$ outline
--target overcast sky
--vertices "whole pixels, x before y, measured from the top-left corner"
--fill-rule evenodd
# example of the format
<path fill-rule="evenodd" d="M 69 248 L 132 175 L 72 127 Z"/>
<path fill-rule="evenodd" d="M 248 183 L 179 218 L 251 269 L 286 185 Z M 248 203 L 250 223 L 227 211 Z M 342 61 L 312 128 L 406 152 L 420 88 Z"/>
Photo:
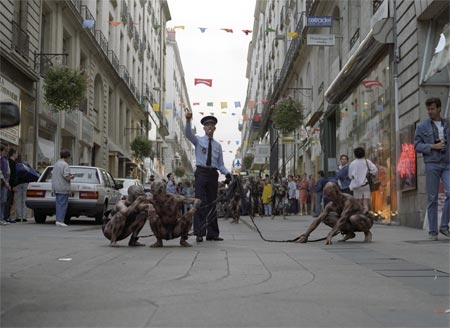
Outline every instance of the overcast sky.
<path fill-rule="evenodd" d="M 202 117 L 201 112 L 205 115 L 212 113 L 218 118 L 218 123 L 214 138 L 222 143 L 225 165 L 230 171 L 236 150 L 240 145 L 241 137 L 238 127 L 238 123 L 242 118 L 242 107 L 244 106 L 247 89 L 247 80 L 245 76 L 247 65 L 247 58 L 248 46 L 252 37 L 252 32 L 247 35 L 241 30 L 252 30 L 255 5 L 255 0 L 168 0 L 172 20 L 167 23 L 167 27 L 184 26 L 184 29 L 176 28 L 176 39 L 180 52 L 193 115 L 193 122 L 197 127 L 197 133 L 203 136 L 204 132 L 199 122 Z M 194 85 L 194 78 L 213 79 L 212 87 L 201 84 Z M 220 102 L 227 102 L 228 108 L 222 110 Z M 241 107 L 235 108 L 235 101 L 240 101 Z M 208 107 L 206 102 L 213 102 L 215 107 Z M 233 29 L 232 34 L 220 29 Z M 203 34 L 199 28 L 207 28 Z M 200 106 L 192 106 L 196 102 L 200 103 Z"/>

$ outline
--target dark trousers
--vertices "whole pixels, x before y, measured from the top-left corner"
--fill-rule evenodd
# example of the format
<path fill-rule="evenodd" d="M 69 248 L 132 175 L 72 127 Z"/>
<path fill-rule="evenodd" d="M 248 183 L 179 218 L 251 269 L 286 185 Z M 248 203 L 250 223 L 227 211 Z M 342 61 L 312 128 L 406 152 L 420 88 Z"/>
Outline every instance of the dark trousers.
<path fill-rule="evenodd" d="M 10 219 L 11 210 L 13 205 L 14 199 L 14 191 L 12 190 L 8 190 L 7 193 L 7 200 L 5 206 L 4 215 L 4 219 Z"/>
<path fill-rule="evenodd" d="M 195 197 L 201 200 L 201 204 L 199 210 L 195 213 L 193 225 L 194 236 L 206 236 L 208 238 L 219 237 L 219 229 L 217 219 L 216 205 L 215 200 L 217 199 L 218 187 L 218 174 L 217 170 L 197 167 L 195 174 Z"/>

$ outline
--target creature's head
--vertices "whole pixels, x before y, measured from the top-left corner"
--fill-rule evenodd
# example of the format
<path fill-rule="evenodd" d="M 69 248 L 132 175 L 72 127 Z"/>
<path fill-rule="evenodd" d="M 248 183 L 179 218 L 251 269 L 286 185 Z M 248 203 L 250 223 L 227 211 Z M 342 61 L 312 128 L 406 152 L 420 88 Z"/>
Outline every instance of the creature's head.
<path fill-rule="evenodd" d="M 165 182 L 160 180 L 156 180 L 152 183 L 151 188 L 151 193 L 154 195 L 164 195 L 166 192 L 166 184 L 164 183 Z"/>
<path fill-rule="evenodd" d="M 331 200 L 335 200 L 340 194 L 340 192 L 339 188 L 337 184 L 332 182 L 328 182 L 325 186 L 323 191 L 325 196 L 331 199 Z"/>
<path fill-rule="evenodd" d="M 138 186 L 137 185 L 133 185 L 128 188 L 128 194 L 127 199 L 130 203 L 137 199 L 139 196 L 144 195 L 144 190 Z"/>

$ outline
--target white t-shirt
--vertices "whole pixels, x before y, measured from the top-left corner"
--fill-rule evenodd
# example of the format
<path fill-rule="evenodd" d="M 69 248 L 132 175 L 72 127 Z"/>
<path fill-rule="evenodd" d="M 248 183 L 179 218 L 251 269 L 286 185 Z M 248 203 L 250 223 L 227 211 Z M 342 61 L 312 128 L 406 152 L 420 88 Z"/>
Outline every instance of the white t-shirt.
<path fill-rule="evenodd" d="M 438 132 L 439 140 L 444 140 L 444 128 L 442 124 L 442 121 L 441 120 L 437 121 L 432 120 L 434 121 L 432 122 L 436 125 Z"/>
<path fill-rule="evenodd" d="M 376 166 L 369 160 L 363 159 L 356 159 L 351 162 L 349 166 L 349 177 L 351 181 L 349 186 L 351 191 L 362 186 L 366 185 L 368 182 L 366 177 L 368 168 L 366 167 L 369 166 L 370 172 L 374 177 L 377 174 L 378 170 Z"/>

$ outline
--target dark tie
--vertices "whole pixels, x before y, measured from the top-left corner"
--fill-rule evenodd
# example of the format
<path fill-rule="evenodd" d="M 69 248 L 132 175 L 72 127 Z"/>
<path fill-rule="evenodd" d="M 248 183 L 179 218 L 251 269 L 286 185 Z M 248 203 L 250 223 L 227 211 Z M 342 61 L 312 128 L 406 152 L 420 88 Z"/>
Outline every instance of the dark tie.
<path fill-rule="evenodd" d="M 207 155 L 206 166 L 211 166 L 212 147 L 212 138 L 209 138 L 208 147 L 208 151 Z"/>

